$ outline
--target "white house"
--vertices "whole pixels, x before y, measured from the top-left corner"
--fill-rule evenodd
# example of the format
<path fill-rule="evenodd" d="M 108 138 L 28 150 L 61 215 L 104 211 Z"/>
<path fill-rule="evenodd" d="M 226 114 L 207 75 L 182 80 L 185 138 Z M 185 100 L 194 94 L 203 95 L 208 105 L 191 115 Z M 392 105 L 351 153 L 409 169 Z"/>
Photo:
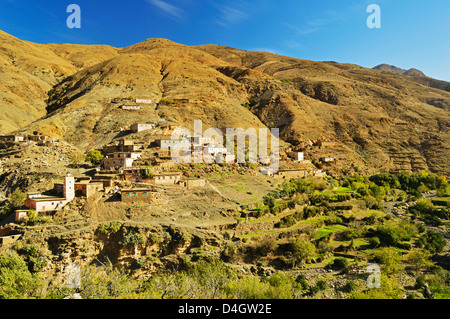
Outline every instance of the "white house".
<path fill-rule="evenodd" d="M 138 159 L 141 155 L 141 153 L 129 152 L 116 152 L 106 156 L 103 160 L 103 165 L 105 169 L 120 168 L 132 167 L 134 160 Z"/>
<path fill-rule="evenodd" d="M 142 123 L 137 123 L 130 126 L 131 131 L 133 131 L 135 133 L 155 128 L 156 126 L 157 125 L 148 123 L 140 124 Z"/>
<path fill-rule="evenodd" d="M 181 139 L 177 140 L 175 139 L 170 139 L 166 140 L 160 139 L 162 140 L 157 140 L 157 142 L 158 146 L 162 149 L 171 149 L 176 146 L 187 150 L 190 146 L 190 141 L 186 139 Z"/>
<path fill-rule="evenodd" d="M 63 191 L 63 197 L 51 196 L 43 195 L 39 193 L 32 193 L 28 194 L 25 202 L 25 206 L 36 211 L 36 212 L 45 211 L 59 210 L 75 198 L 75 180 L 73 175 L 69 174 L 64 178 Z"/>
<path fill-rule="evenodd" d="M 153 102 L 149 99 L 135 99 L 135 103 L 151 104 Z"/>

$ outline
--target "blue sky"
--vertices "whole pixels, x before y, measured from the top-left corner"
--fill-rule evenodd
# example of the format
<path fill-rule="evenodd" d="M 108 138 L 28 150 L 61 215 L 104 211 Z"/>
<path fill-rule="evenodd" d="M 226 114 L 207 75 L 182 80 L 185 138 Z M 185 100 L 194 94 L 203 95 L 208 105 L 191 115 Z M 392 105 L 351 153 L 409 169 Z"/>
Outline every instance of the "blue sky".
<path fill-rule="evenodd" d="M 317 1 L 293 0 L 226 0 L 220 1 L 204 0 L 40 0 L 0 0 L 0 29 L 21 39 L 41 43 L 55 42 L 60 43 L 107 44 L 117 47 L 132 45 L 148 38 L 165 38 L 187 45 L 212 44 L 224 45 L 246 50 L 262 50 L 317 61 L 333 61 L 357 64 L 366 67 L 372 67 L 381 63 L 392 64 L 405 69 L 414 67 L 435 78 L 450 81 L 450 1 L 446 0 L 321 0 Z M 65 23 L 69 15 L 66 11 L 68 4 L 78 4 L 81 9 L 81 29 L 69 29 Z M 370 3 L 381 7 L 381 29 L 368 29 L 366 22 L 370 14 L 365 11 Z"/>

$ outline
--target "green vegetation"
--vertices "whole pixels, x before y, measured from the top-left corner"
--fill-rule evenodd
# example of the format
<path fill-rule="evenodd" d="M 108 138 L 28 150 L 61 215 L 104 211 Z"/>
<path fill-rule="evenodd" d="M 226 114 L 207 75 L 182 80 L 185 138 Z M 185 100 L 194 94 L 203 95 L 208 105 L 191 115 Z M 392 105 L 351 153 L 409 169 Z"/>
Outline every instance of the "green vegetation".
<path fill-rule="evenodd" d="M 86 153 L 85 162 L 98 163 L 103 157 L 103 156 L 100 151 L 96 150 L 91 150 Z"/>
<path fill-rule="evenodd" d="M 84 298 L 164 298 L 320 298 L 338 291 L 348 298 L 410 298 L 423 297 L 449 298 L 449 273 L 445 266 L 443 253 L 447 242 L 444 236 L 448 221 L 448 208 L 443 191 L 448 185 L 445 179 L 429 174 L 402 174 L 388 174 L 344 176 L 340 179 L 324 178 L 308 178 L 297 180 L 288 180 L 266 192 L 262 199 L 250 208 L 243 205 L 235 216 L 242 231 L 234 241 L 225 241 L 223 246 L 212 244 L 200 236 L 174 228 L 166 235 L 154 232 L 145 234 L 139 226 L 126 226 L 123 222 L 115 221 L 99 224 L 94 234 L 97 239 L 118 243 L 118 249 L 152 251 L 138 257 L 127 271 L 114 267 L 108 262 L 100 267 L 91 265 L 82 268 L 82 286 L 76 290 L 58 286 L 58 280 L 43 281 L 39 276 L 48 264 L 46 251 L 37 244 L 15 244 L 16 255 L 2 255 L 0 275 L 0 297 L 13 298 L 19 295 L 28 298 L 61 298 L 76 292 Z M 366 282 L 368 274 L 361 270 L 374 263 L 381 267 L 381 289 L 368 289 Z M 418 196 L 425 188 L 440 192 L 439 201 Z M 403 287 L 405 273 L 415 281 L 415 293 L 407 292 Z M 324 268 L 328 270 L 315 279 L 304 275 L 311 268 Z M 134 277 L 134 271 L 143 271 L 155 267 L 159 270 L 148 277 Z M 397 215 L 384 209 L 388 205 L 403 210 Z M 239 264 L 252 265 L 251 273 L 240 269 Z M 234 186 L 244 192 L 249 189 L 242 183 Z M 440 224 L 430 222 L 430 215 L 439 218 Z M 332 281 L 337 274 L 341 278 L 339 285 Z M 37 216 L 30 216 L 38 226 Z M 17 266 L 12 270 L 7 266 L 12 263 Z M 177 252 L 181 246 L 184 252 Z"/>

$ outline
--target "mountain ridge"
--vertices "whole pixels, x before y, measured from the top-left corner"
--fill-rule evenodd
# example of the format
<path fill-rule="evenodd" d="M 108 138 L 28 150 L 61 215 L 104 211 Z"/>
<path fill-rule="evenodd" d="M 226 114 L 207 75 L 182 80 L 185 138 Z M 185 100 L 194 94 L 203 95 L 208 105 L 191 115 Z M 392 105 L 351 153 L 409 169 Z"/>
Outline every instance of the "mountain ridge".
<path fill-rule="evenodd" d="M 427 77 L 407 75 L 365 68 L 354 64 L 342 64 L 334 62 L 318 62 L 278 55 L 266 52 L 247 51 L 215 45 L 186 46 L 164 39 L 149 39 L 137 44 L 118 49 L 108 46 L 92 46 L 22 43 L 17 38 L 13 45 L 2 47 L 0 57 L 21 56 L 20 63 L 13 67 L 25 74 L 30 74 L 29 64 L 33 62 L 39 66 L 35 75 L 44 83 L 33 100 L 39 112 L 8 131 L 38 131 L 56 138 L 61 138 L 84 150 L 102 146 L 115 137 L 104 133 L 126 127 L 138 121 L 157 121 L 168 120 L 192 130 L 193 119 L 202 119 L 205 128 L 212 127 L 223 129 L 229 127 L 279 127 L 281 139 L 300 149 L 311 140 L 333 140 L 337 148 L 320 151 L 325 156 L 333 156 L 340 160 L 343 167 L 367 170 L 418 170 L 425 169 L 449 175 L 450 171 L 447 159 L 449 152 L 450 94 L 439 80 L 429 83 L 440 84 L 444 89 L 426 85 Z M 154 104 L 134 113 L 122 110 L 111 100 L 130 97 L 151 99 L 157 103 L 162 99 L 185 99 L 189 102 L 181 106 Z M 7 101 L 3 95 L 2 110 L 14 108 L 21 102 L 14 100 Z M 17 50 L 14 46 L 29 48 L 30 52 Z M 11 93 L 12 88 L 6 88 L 6 92 Z M 16 84 L 26 80 L 20 78 Z"/>

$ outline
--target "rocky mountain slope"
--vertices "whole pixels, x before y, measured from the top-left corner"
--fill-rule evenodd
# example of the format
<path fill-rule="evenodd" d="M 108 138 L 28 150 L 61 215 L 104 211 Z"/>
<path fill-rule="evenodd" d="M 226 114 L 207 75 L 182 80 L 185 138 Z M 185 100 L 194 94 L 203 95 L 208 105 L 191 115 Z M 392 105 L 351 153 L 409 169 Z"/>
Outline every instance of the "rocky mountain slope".
<path fill-rule="evenodd" d="M 309 140 L 325 139 L 336 142 L 336 147 L 325 150 L 327 155 L 336 157 L 344 166 L 358 165 L 363 170 L 418 170 L 425 169 L 449 175 L 450 167 L 447 159 L 449 152 L 449 126 L 450 84 L 422 76 L 411 76 L 332 62 L 316 62 L 263 52 L 253 52 L 215 45 L 187 46 L 162 39 L 150 39 L 129 47 L 118 49 L 106 46 L 91 46 L 52 44 L 33 44 L 1 33 L 0 57 L 2 62 L 1 83 L 3 87 L 0 106 L 4 132 L 18 130 L 37 130 L 54 137 L 61 138 L 85 150 L 106 144 L 115 134 L 105 139 L 106 132 L 126 127 L 138 121 L 169 120 L 192 130 L 194 119 L 202 119 L 204 129 L 211 127 L 226 128 L 279 127 L 281 138 L 294 146 L 301 145 Z M 131 98 L 150 98 L 155 102 L 188 99 L 186 104 L 161 103 L 144 106 L 140 111 L 121 110 L 118 103 L 112 103 L 114 98 Z"/>

